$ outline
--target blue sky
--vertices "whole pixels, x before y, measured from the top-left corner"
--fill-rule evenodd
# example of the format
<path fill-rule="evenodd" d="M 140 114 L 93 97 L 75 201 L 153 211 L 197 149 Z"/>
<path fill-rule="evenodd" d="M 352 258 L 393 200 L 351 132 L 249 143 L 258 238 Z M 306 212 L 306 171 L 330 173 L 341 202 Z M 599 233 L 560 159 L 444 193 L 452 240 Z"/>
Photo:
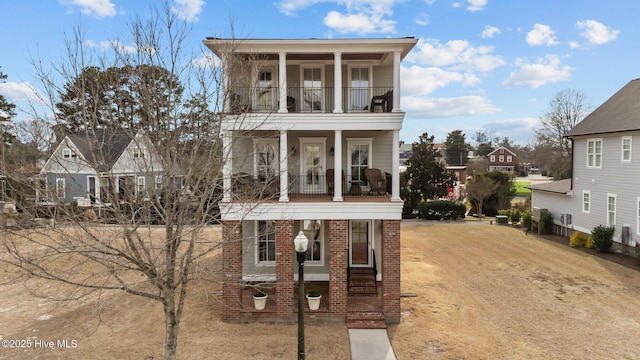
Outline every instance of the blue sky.
<path fill-rule="evenodd" d="M 583 92 L 591 108 L 597 107 L 629 81 L 638 77 L 640 38 L 636 23 L 640 8 L 640 1 L 616 0 L 315 0 L 167 0 L 174 12 L 192 26 L 189 45 L 199 52 L 203 38 L 210 36 L 231 37 L 231 24 L 237 37 L 266 38 L 304 38 L 415 37 L 420 41 L 402 65 L 402 108 L 406 114 L 401 140 L 415 142 L 420 134 L 427 132 L 441 142 L 449 132 L 460 128 L 472 144 L 476 131 L 488 130 L 522 145 L 535 139 L 534 131 L 556 92 L 569 89 Z M 70 35 L 78 27 L 83 31 L 89 47 L 127 35 L 127 23 L 135 16 L 146 17 L 152 6 L 161 7 L 163 2 L 150 0 L 0 0 L 3 28 L 0 34 L 0 65 L 9 78 L 0 85 L 0 93 L 18 106 L 17 120 L 28 118 L 28 114 L 22 110 L 31 96 L 29 88 L 38 85 L 29 57 L 41 58 L 44 63 L 56 63 L 65 53 L 65 34 Z"/>

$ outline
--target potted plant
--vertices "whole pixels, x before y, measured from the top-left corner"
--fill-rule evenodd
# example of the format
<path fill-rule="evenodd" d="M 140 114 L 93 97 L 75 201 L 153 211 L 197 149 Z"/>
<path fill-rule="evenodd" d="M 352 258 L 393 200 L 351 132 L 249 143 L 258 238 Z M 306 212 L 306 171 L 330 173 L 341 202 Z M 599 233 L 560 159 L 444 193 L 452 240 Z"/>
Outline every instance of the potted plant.
<path fill-rule="evenodd" d="M 254 305 L 256 310 L 262 310 L 265 308 L 267 299 L 267 295 L 261 291 L 260 290 L 256 290 L 253 295 Z"/>
<path fill-rule="evenodd" d="M 308 305 L 310 310 L 318 310 L 320 305 L 320 301 L 322 296 L 319 290 L 315 289 L 311 289 L 307 294 L 306 296 L 308 303 Z"/>

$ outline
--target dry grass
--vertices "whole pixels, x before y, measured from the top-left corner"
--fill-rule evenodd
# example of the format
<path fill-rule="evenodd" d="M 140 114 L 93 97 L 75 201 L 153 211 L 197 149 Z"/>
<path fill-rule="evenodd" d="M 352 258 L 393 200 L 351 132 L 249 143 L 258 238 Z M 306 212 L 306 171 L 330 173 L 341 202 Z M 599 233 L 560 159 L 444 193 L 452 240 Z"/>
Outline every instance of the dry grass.
<path fill-rule="evenodd" d="M 468 224 L 452 225 L 404 224 L 402 228 L 402 292 L 416 292 L 417 298 L 402 298 L 402 322 L 388 329 L 398 359 L 637 359 L 640 354 L 640 277 L 637 272 L 590 256 L 575 250 L 529 236 L 516 229 L 473 222 Z M 3 285 L 0 300 L 0 328 L 2 339 L 31 339 L 31 349 L 0 349 L 0 359 L 162 359 L 163 334 L 162 308 L 149 300 L 117 292 L 110 292 L 69 303 L 62 303 L 37 297 L 34 293 L 54 295 L 68 289 L 30 279 Z M 289 359 L 296 358 L 296 324 L 227 324 L 219 321 L 220 305 L 218 297 L 212 294 L 220 288 L 215 282 L 199 280 L 192 284 L 180 331 L 179 359 Z M 344 323 L 317 323 L 309 321 L 306 328 L 307 359 L 349 359 L 348 334 Z M 36 340 L 77 339 L 77 348 L 34 349 L 32 342 Z M 0 274 L 0 281 L 6 282 L 16 275 L 6 267 Z"/>

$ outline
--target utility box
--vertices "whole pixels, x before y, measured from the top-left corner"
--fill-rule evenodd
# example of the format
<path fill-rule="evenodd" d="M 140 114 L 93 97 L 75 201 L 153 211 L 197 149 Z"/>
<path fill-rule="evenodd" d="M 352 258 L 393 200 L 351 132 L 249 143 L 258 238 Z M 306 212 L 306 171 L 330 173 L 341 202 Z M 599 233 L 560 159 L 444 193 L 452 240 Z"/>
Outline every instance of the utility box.
<path fill-rule="evenodd" d="M 499 215 L 495 217 L 496 221 L 496 224 L 507 225 L 508 223 L 508 217 L 505 215 Z"/>

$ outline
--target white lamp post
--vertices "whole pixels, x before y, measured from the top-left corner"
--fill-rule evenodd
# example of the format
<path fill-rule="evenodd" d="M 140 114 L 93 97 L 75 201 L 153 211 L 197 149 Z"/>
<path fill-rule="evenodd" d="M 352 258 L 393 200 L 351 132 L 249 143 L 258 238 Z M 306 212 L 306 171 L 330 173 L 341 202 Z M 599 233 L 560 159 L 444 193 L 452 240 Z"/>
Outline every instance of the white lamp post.
<path fill-rule="evenodd" d="M 294 247 L 297 255 L 299 280 L 298 287 L 298 360 L 305 360 L 304 332 L 304 262 L 306 258 L 306 253 L 308 245 L 308 238 L 304 235 L 303 231 L 300 231 L 294 240 Z"/>

